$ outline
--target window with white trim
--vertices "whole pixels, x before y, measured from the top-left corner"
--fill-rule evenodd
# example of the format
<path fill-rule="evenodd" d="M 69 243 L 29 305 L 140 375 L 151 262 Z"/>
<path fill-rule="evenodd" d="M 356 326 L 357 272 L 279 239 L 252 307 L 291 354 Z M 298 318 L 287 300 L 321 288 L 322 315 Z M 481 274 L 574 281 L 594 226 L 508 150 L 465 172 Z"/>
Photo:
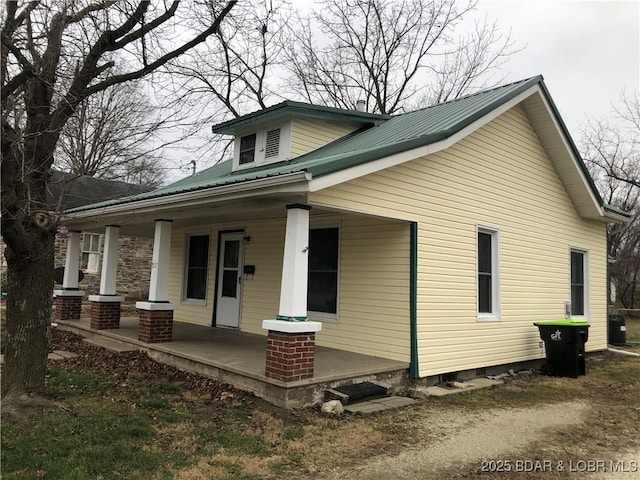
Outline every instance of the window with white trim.
<path fill-rule="evenodd" d="M 587 292 L 586 285 L 587 287 L 586 251 L 571 250 L 570 254 L 571 284 L 571 316 L 586 316 Z"/>
<path fill-rule="evenodd" d="M 206 234 L 191 234 L 187 236 L 187 247 L 185 267 L 185 282 L 183 298 L 186 300 L 194 300 L 202 301 L 206 300 L 209 254 L 210 235 Z"/>
<path fill-rule="evenodd" d="M 242 165 L 254 162 L 255 158 L 256 134 L 252 134 L 245 136 L 241 137 L 240 142 L 239 160 L 239 164 Z"/>
<path fill-rule="evenodd" d="M 83 237 L 81 259 L 81 263 L 80 268 L 88 273 L 99 273 L 101 234 L 83 233 Z"/>
<path fill-rule="evenodd" d="M 339 227 L 331 228 L 316 228 L 310 229 L 309 234 L 308 279 L 308 289 L 307 308 L 310 313 L 319 313 L 314 318 L 329 320 L 337 318 L 338 280 L 339 248 Z"/>
<path fill-rule="evenodd" d="M 499 272 L 498 249 L 498 231 L 489 229 L 478 227 L 477 232 L 477 308 L 478 318 L 485 319 L 499 319 Z"/>
<path fill-rule="evenodd" d="M 234 171 L 240 169 L 251 168 L 257 166 L 274 163 L 286 160 L 289 156 L 291 144 L 291 121 L 286 123 L 259 129 L 255 131 L 250 131 L 245 134 L 236 136 L 234 148 L 234 154 L 233 167 Z"/>

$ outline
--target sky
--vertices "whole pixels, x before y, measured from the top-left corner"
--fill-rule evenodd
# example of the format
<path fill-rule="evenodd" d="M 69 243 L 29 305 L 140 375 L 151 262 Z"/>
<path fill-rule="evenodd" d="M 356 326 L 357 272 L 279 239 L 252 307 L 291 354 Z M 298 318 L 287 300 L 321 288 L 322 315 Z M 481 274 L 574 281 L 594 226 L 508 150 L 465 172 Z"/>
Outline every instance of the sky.
<path fill-rule="evenodd" d="M 623 90 L 630 94 L 638 91 L 640 82 L 640 0 L 629 1 L 517 0 L 479 0 L 478 10 L 475 14 L 477 18 L 496 19 L 501 29 L 507 32 L 511 29 L 511 37 L 522 50 L 514 55 L 503 67 L 507 82 L 518 80 L 541 74 L 558 109 L 574 140 L 580 141 L 580 127 L 590 118 L 613 118 L 612 105 L 619 97 Z"/>
<path fill-rule="evenodd" d="M 541 75 L 574 141 L 580 145 L 580 130 L 589 119 L 614 119 L 612 104 L 618 100 L 623 90 L 630 94 L 640 91 L 640 0 L 615 1 L 545 0 L 478 0 L 477 10 L 467 17 L 463 26 L 457 33 L 464 34 L 464 28 L 473 28 L 474 21 L 495 20 L 503 33 L 511 32 L 511 38 L 520 50 L 512 56 L 502 68 L 503 84 Z M 310 0 L 291 0 L 292 7 L 307 12 L 314 3 Z M 190 167 L 170 174 L 179 178 L 190 173 Z M 203 161 L 197 169 L 207 168 L 211 164 Z"/>

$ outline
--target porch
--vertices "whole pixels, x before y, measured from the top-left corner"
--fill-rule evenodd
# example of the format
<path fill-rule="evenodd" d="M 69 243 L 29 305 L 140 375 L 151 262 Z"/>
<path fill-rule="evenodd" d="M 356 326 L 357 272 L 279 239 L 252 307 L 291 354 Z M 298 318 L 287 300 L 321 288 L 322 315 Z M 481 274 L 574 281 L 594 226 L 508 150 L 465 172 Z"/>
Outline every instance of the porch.
<path fill-rule="evenodd" d="M 119 329 L 97 330 L 91 328 L 91 321 L 88 317 L 77 320 L 58 320 L 58 327 L 81 335 L 87 338 L 106 338 L 126 343 L 139 350 L 147 352 L 155 360 L 174 366 L 183 370 L 200 374 L 251 392 L 257 396 L 284 408 L 294 408 L 306 406 L 322 400 L 324 391 L 337 386 L 365 381 L 378 381 L 397 388 L 407 383 L 409 363 L 319 346 L 315 346 L 315 369 L 313 377 L 291 382 L 282 382 L 265 375 L 265 355 L 268 337 L 234 330 L 202 326 L 178 321 L 173 322 L 173 338 L 171 342 L 151 344 L 138 341 L 138 317 L 122 317 Z"/>

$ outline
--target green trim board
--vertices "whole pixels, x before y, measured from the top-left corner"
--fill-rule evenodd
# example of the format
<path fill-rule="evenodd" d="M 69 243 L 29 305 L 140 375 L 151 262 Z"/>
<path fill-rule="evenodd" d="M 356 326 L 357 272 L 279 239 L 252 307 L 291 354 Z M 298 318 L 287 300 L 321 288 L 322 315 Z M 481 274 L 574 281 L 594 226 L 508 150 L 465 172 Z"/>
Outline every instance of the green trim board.
<path fill-rule="evenodd" d="M 294 322 L 304 322 L 308 320 L 308 317 L 304 316 L 289 316 L 277 315 L 275 320 Z"/>
<path fill-rule="evenodd" d="M 418 226 L 417 222 L 411 222 L 410 227 L 410 305 L 410 374 L 411 378 L 419 378 L 418 344 L 417 341 L 417 279 L 418 267 L 417 263 L 418 255 L 418 244 L 417 240 Z"/>

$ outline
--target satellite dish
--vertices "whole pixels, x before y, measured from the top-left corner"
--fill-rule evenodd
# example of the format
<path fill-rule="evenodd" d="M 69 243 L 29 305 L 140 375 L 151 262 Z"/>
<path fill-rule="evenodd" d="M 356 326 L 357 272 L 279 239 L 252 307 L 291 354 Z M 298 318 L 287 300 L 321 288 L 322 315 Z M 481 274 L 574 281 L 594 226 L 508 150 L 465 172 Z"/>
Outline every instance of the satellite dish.
<path fill-rule="evenodd" d="M 54 283 L 62 285 L 63 283 L 65 267 L 58 267 L 54 269 Z M 82 281 L 84 277 L 84 273 L 82 270 L 78 270 L 78 282 Z"/>

